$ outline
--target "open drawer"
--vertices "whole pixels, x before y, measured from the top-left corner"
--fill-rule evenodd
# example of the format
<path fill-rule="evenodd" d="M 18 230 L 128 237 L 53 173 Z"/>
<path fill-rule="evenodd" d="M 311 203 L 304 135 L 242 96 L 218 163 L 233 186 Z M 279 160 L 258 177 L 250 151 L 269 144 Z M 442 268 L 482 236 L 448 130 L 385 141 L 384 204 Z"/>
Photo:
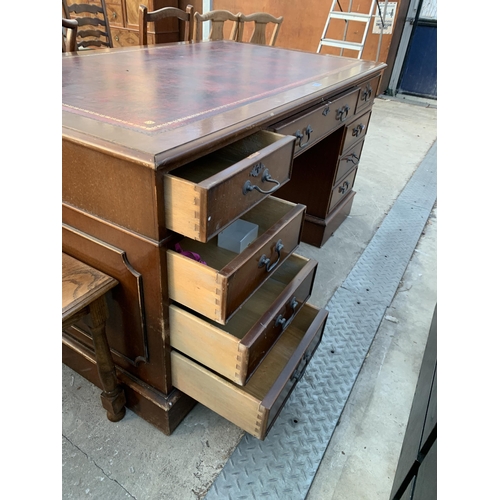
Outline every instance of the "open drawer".
<path fill-rule="evenodd" d="M 219 323 L 225 324 L 232 315 L 258 287 L 276 271 L 300 243 L 300 235 L 306 207 L 269 196 L 240 218 L 259 226 L 258 237 L 242 253 L 238 254 L 217 246 L 217 237 L 204 244 L 184 237 L 179 243 L 182 249 L 199 254 L 206 265 L 184 256 L 174 250 L 167 250 L 168 286 L 171 299 L 182 304 Z"/>
<path fill-rule="evenodd" d="M 290 179 L 295 138 L 266 131 L 259 131 L 252 135 L 169 172 L 164 177 L 164 195 L 166 227 L 187 237 L 204 242 L 209 240 L 220 231 Z"/>
<path fill-rule="evenodd" d="M 215 371 L 239 385 L 244 385 L 249 379 L 272 347 L 311 295 L 318 262 L 293 254 L 274 275 L 262 285 L 259 289 L 232 318 L 226 325 L 221 326 L 175 304 L 169 306 L 170 342 L 171 346 Z"/>
<path fill-rule="evenodd" d="M 263 440 L 268 432 L 293 389 L 305 370 L 321 339 L 328 314 L 326 310 L 319 310 L 308 304 L 305 304 L 271 350 L 248 383 L 243 388 L 236 385 L 174 350 L 171 354 L 172 378 L 174 386 L 257 438 Z"/>

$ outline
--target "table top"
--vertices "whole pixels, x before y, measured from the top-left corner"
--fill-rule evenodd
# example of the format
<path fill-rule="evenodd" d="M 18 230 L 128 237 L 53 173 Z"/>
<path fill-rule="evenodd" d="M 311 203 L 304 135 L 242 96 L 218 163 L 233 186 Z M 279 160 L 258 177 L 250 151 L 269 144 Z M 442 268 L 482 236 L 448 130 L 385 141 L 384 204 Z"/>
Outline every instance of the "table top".
<path fill-rule="evenodd" d="M 118 284 L 117 280 L 109 276 L 62 252 L 62 320 L 63 322 L 89 305 L 98 298 Z"/>
<path fill-rule="evenodd" d="M 276 116 L 276 121 L 287 111 L 307 100 L 350 85 L 361 77 L 379 71 L 385 64 L 236 42 L 213 42 L 166 44 L 152 46 L 98 50 L 75 54 L 63 54 L 62 67 L 62 83 L 63 137 L 84 142 L 136 158 L 151 167 L 156 168 L 185 153 L 186 145 L 192 150 L 203 143 L 216 143 L 235 130 L 250 130 Z"/>

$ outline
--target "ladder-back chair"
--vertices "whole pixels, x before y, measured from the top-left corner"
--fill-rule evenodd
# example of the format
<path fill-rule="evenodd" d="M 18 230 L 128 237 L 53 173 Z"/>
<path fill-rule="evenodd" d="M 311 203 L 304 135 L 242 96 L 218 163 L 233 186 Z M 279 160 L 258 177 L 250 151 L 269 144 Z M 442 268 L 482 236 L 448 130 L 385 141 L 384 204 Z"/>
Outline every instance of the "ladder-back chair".
<path fill-rule="evenodd" d="M 193 6 L 189 4 L 186 8 L 186 11 L 173 7 L 167 7 L 148 12 L 147 7 L 143 5 L 139 5 L 139 43 L 144 46 L 148 46 L 147 35 L 147 26 L 149 22 L 156 22 L 166 18 L 176 18 L 184 22 L 184 41 L 191 41 L 193 38 Z"/>
<path fill-rule="evenodd" d="M 95 4 L 68 4 L 68 0 L 62 0 L 64 10 L 66 17 L 77 20 L 78 24 L 77 41 L 77 49 L 108 48 L 113 48 L 111 33 L 106 10 L 105 0 L 100 0 L 99 5 Z"/>

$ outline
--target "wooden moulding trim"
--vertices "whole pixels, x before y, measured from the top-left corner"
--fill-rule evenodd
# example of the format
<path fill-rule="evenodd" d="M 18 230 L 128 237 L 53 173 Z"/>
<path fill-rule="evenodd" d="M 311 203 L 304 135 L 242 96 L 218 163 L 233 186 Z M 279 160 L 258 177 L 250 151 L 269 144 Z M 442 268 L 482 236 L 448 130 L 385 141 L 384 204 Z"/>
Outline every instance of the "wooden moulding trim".
<path fill-rule="evenodd" d="M 89 149 L 129 162 L 132 160 L 136 163 L 152 169 L 156 169 L 154 156 L 149 153 L 138 151 L 134 149 L 129 149 L 124 146 L 120 146 L 121 150 L 110 147 L 112 143 L 108 141 L 92 136 L 89 140 L 89 135 L 70 128 L 63 127 L 62 140 L 74 143 L 83 147 Z"/>
<path fill-rule="evenodd" d="M 145 309 L 144 304 L 144 287 L 142 274 L 135 270 L 129 262 L 126 252 L 121 249 L 72 227 L 62 222 L 62 229 L 66 236 L 66 243 L 63 243 L 63 251 L 69 255 L 77 259 L 83 259 L 84 255 L 79 255 L 78 242 L 93 246 L 98 246 L 108 251 L 110 256 L 120 262 L 122 270 L 126 270 L 130 278 L 136 287 L 137 311 L 140 322 L 142 342 L 142 355 L 138 355 L 133 360 L 124 354 L 113 350 L 115 354 L 135 366 L 142 362 L 149 362 L 149 351 Z M 85 260 L 89 261 L 88 265 L 95 267 L 102 267 L 103 263 L 93 262 L 92 258 L 87 257 Z M 86 334 L 75 325 L 72 327 L 84 334 Z M 110 274 L 110 270 L 106 269 L 102 271 Z"/>

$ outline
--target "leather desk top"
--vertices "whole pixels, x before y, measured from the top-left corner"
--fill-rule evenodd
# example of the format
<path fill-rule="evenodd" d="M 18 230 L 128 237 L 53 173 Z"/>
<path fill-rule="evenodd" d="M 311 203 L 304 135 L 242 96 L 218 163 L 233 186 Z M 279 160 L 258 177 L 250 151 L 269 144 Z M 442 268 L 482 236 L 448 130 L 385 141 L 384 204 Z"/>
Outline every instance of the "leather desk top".
<path fill-rule="evenodd" d="M 276 116 L 276 121 L 286 112 L 311 99 L 316 99 L 327 93 L 351 85 L 361 77 L 380 70 L 386 65 L 355 59 L 327 56 L 278 48 L 225 41 L 188 44 L 167 44 L 144 47 L 109 49 L 73 54 L 62 54 L 62 87 L 63 137 L 136 158 L 154 168 L 183 152 L 181 148 L 189 142 L 191 151 L 202 143 L 220 143 L 224 137 L 239 130 L 249 130 Z"/>

